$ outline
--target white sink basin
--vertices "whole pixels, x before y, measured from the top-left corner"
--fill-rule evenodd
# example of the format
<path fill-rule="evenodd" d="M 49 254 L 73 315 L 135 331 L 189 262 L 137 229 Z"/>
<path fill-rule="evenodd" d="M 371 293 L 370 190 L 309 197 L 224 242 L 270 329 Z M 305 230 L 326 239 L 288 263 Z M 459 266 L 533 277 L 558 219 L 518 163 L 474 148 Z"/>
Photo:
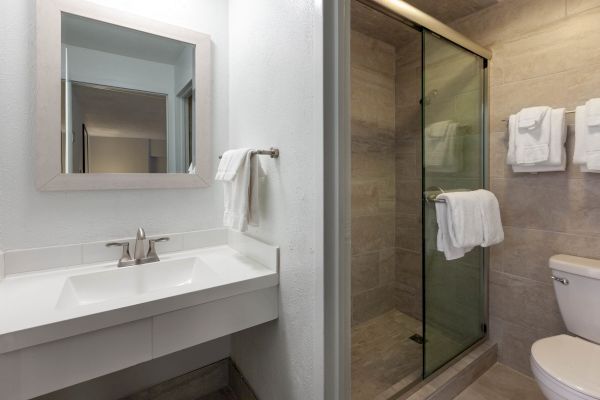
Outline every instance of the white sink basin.
<path fill-rule="evenodd" d="M 57 303 L 56 308 L 66 308 L 108 301 L 133 296 L 141 296 L 151 292 L 160 291 L 175 290 L 179 287 L 195 284 L 200 284 L 208 286 L 213 285 L 219 280 L 219 275 L 211 268 L 196 257 L 185 258 L 168 260 L 92 273 L 72 276 L 66 279 Z"/>

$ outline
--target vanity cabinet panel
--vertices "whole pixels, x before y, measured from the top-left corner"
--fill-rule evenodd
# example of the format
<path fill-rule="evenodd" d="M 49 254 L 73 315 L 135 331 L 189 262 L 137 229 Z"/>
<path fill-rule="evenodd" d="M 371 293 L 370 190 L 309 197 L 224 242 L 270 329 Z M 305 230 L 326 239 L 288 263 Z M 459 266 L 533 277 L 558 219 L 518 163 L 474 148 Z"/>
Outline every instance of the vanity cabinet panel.
<path fill-rule="evenodd" d="M 234 296 L 214 302 L 207 303 L 160 315 L 154 318 L 153 331 L 153 357 L 157 357 L 177 351 L 264 323 L 278 318 L 278 286 L 268 288 Z"/>
<path fill-rule="evenodd" d="M 27 348 L 0 355 L 0 382 L 2 400 L 25 400 L 91 379 L 152 359 L 151 318 L 137 321 Z"/>

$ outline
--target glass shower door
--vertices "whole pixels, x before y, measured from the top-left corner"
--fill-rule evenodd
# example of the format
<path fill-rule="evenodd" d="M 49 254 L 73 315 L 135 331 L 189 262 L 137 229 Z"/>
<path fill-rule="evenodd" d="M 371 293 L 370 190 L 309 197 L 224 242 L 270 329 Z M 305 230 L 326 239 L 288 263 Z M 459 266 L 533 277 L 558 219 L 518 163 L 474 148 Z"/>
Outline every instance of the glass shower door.
<path fill-rule="evenodd" d="M 465 350 L 485 335 L 486 296 L 484 251 L 478 246 L 459 260 L 447 261 L 443 253 L 436 251 L 437 227 L 434 202 L 426 200 L 426 193 L 434 195 L 440 191 L 472 190 L 486 187 L 485 121 L 486 69 L 484 59 L 424 29 L 423 36 L 422 124 L 423 172 L 422 178 L 423 198 L 423 280 L 424 302 L 423 310 L 424 350 L 423 370 L 426 377 Z"/>

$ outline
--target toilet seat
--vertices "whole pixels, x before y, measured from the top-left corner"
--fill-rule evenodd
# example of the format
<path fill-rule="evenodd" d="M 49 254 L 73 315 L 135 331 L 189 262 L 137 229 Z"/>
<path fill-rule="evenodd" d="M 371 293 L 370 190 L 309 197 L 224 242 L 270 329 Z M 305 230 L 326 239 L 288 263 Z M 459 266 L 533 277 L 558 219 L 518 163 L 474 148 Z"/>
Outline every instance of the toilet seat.
<path fill-rule="evenodd" d="M 600 345 L 589 342 L 577 337 L 566 335 L 559 335 L 535 341 L 531 349 L 531 357 L 532 369 L 538 381 L 559 396 L 554 398 L 577 399 L 600 399 Z"/>

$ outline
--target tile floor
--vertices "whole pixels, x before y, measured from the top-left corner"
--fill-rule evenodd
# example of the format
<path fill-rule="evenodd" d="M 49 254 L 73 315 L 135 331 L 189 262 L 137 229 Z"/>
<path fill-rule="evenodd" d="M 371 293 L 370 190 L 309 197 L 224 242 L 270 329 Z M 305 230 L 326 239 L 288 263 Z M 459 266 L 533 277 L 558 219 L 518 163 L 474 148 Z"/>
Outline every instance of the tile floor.
<path fill-rule="evenodd" d="M 392 310 L 381 315 L 352 327 L 352 400 L 371 400 L 384 391 L 405 378 L 409 382 L 420 379 L 422 360 L 422 345 L 408 338 L 416 333 L 421 333 L 421 322 L 396 310 Z"/>
<path fill-rule="evenodd" d="M 454 399 L 456 400 L 545 400 L 535 381 L 531 378 L 516 371 L 500 363 L 497 363 Z"/>

